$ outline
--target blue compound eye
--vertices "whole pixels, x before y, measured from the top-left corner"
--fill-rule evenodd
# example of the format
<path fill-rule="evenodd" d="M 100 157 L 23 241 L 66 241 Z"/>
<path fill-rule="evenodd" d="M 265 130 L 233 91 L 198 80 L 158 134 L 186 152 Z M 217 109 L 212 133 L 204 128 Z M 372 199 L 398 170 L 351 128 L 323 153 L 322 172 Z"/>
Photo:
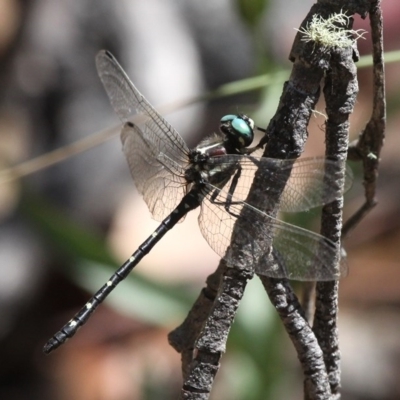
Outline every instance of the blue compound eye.
<path fill-rule="evenodd" d="M 238 118 L 238 117 L 232 120 L 232 126 L 238 134 L 239 136 L 248 137 L 252 135 L 252 130 L 246 121 L 245 122 L 242 118 Z"/>
<path fill-rule="evenodd" d="M 226 135 L 230 142 L 238 149 L 240 149 L 248 146 L 252 143 L 254 135 L 253 133 L 254 123 L 250 118 L 245 115 L 226 115 L 220 119 L 221 124 L 220 128 L 222 132 Z"/>
<path fill-rule="evenodd" d="M 238 117 L 236 116 L 238 115 L 225 115 L 225 116 L 221 118 L 220 122 L 222 123 L 224 122 L 228 122 L 233 120 Z"/>
<path fill-rule="evenodd" d="M 249 146 L 252 142 L 254 136 L 252 126 L 251 127 L 252 120 L 249 119 L 249 121 L 245 120 L 241 117 L 236 117 L 236 118 L 232 120 L 231 125 L 234 130 L 237 137 L 238 142 L 243 146 L 245 147 Z"/>

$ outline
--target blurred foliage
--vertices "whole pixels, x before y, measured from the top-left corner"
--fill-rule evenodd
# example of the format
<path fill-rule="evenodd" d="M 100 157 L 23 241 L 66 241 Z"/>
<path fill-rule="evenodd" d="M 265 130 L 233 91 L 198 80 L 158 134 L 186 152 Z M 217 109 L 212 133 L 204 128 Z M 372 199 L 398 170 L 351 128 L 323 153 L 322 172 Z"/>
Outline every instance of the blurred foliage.
<path fill-rule="evenodd" d="M 269 2 L 268 0 L 238 0 L 236 2 L 240 15 L 245 22 L 252 27 L 256 26 L 262 17 L 267 8 L 268 8 Z"/>
<path fill-rule="evenodd" d="M 24 193 L 20 206 L 21 210 L 51 244 L 52 248 L 62 257 L 64 270 L 77 285 L 93 293 L 108 280 L 109 276 L 120 266 L 109 250 L 106 241 L 98 234 L 92 231 L 66 216 L 64 212 L 51 204 L 45 199 L 31 193 Z M 179 287 L 169 287 L 150 280 L 139 274 L 132 274 L 125 280 L 128 284 L 119 286 L 112 298 L 107 300 L 119 309 L 127 310 L 126 304 L 133 308 L 129 314 L 138 316 L 147 322 L 161 324 L 165 322 L 166 310 L 170 310 L 168 314 L 183 314 L 181 305 L 193 301 L 193 296 Z M 144 302 L 149 305 L 149 309 L 144 313 L 143 308 L 135 305 Z"/>

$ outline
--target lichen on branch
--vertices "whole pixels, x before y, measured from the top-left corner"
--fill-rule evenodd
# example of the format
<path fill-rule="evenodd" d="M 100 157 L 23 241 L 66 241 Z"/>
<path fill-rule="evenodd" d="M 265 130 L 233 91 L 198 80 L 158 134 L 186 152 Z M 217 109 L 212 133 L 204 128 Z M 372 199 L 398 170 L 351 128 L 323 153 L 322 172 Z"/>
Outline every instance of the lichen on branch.
<path fill-rule="evenodd" d="M 302 41 L 307 42 L 313 42 L 326 48 L 337 47 L 342 48 L 350 46 L 358 39 L 364 39 L 365 30 L 361 29 L 355 30 L 343 29 L 348 25 L 350 17 L 342 12 L 338 13 L 332 14 L 326 19 L 317 14 L 313 15 L 312 21 L 306 24 L 308 25 L 297 30 L 303 34 Z"/>

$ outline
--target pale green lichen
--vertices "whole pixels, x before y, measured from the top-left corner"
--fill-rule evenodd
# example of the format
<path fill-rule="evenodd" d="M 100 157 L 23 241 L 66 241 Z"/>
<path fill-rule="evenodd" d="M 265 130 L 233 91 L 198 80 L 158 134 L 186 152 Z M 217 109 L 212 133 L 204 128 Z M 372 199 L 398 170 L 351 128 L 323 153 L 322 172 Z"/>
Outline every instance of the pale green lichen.
<path fill-rule="evenodd" d="M 354 41 L 361 38 L 364 39 L 365 30 L 361 29 L 357 30 L 349 30 L 344 28 L 348 23 L 350 17 L 341 12 L 340 13 L 331 15 L 326 19 L 317 14 L 313 15 L 312 21 L 307 24 L 307 26 L 297 30 L 303 34 L 302 41 L 309 42 L 314 42 L 315 44 L 319 44 L 326 48 L 335 47 L 345 48 L 352 45 Z"/>

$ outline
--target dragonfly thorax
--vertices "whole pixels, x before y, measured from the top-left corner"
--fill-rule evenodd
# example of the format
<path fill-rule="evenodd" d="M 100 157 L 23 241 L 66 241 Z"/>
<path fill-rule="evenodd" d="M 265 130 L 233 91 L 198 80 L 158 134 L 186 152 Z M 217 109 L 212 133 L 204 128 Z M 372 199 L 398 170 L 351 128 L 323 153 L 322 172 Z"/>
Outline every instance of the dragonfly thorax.
<path fill-rule="evenodd" d="M 207 157 L 211 157 L 220 156 L 228 154 L 228 152 L 225 146 L 226 139 L 223 135 L 214 133 L 201 141 L 196 147 L 192 153 L 197 153 L 200 155 L 206 155 Z"/>
<path fill-rule="evenodd" d="M 225 145 L 229 153 L 241 153 L 244 148 L 249 146 L 252 142 L 254 137 L 254 121 L 247 116 L 243 114 L 237 115 L 227 115 L 221 118 L 220 123 L 220 131 L 224 134 L 226 138 Z"/>

